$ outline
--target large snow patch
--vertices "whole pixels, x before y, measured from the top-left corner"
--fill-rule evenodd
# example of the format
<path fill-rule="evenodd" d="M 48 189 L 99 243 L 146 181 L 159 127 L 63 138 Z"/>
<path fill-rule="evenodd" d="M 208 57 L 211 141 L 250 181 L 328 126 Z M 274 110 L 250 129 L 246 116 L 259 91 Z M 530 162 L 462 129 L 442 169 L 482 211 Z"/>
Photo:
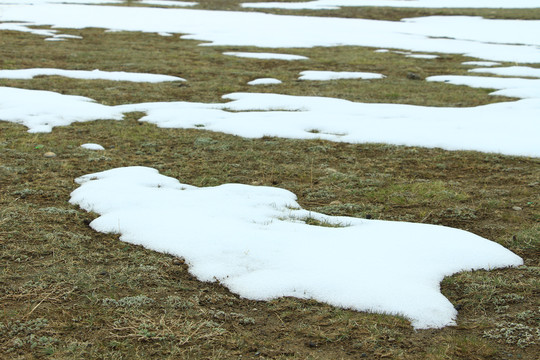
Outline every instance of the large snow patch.
<path fill-rule="evenodd" d="M 522 259 L 498 244 L 468 232 L 441 226 L 328 216 L 300 209 L 294 194 L 283 189 L 232 184 L 203 188 L 181 184 L 175 179 L 161 175 L 154 169 L 143 167 L 128 167 L 86 175 L 75 180 L 82 186 L 72 192 L 70 202 L 101 215 L 89 225 L 96 231 L 121 234 L 120 240 L 185 258 L 192 274 L 202 281 L 218 281 L 235 293 L 248 299 L 265 300 L 286 296 L 317 300 L 340 307 L 364 311 L 401 315 L 410 319 L 414 328 L 438 328 L 454 324 L 457 313 L 452 304 L 440 293 L 439 284 L 444 277 L 462 271 L 522 265 Z M 304 221 L 313 218 L 332 227 L 309 225 Z"/>

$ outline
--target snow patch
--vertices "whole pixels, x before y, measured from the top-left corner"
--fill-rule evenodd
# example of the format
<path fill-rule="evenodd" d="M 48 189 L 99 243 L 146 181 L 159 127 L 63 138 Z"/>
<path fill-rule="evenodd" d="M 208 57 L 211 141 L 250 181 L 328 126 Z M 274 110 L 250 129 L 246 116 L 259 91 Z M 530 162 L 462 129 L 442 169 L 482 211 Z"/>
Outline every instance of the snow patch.
<path fill-rule="evenodd" d="M 243 52 L 225 52 L 224 55 L 240 57 L 247 58 L 261 59 L 284 60 L 292 61 L 293 60 L 307 60 L 308 58 L 304 56 L 287 54 L 271 53 L 265 53 Z"/>
<path fill-rule="evenodd" d="M 196 2 L 176 1 L 174 0 L 140 0 L 139 3 L 147 5 L 163 6 L 180 7 L 190 7 L 198 5 L 198 3 Z"/>
<path fill-rule="evenodd" d="M 106 149 L 102 146 L 98 144 L 94 143 L 85 143 L 87 144 L 82 144 L 81 147 L 82 148 L 89 150 L 98 151 L 104 150 Z"/>
<path fill-rule="evenodd" d="M 302 80 L 309 80 L 322 81 L 344 79 L 381 79 L 386 77 L 381 74 L 376 73 L 360 72 L 346 72 L 324 71 L 301 71 L 299 79 Z"/>
<path fill-rule="evenodd" d="M 0 120 L 12 122 L 26 126 L 29 132 L 33 133 L 50 132 L 54 126 L 66 126 L 74 122 L 82 122 L 102 119 L 121 120 L 123 117 L 123 112 L 115 108 L 95 103 L 94 100 L 81 96 L 65 95 L 49 91 L 18 89 L 19 88 L 0 87 Z"/>
<path fill-rule="evenodd" d="M 531 77 L 540 78 L 540 68 L 536 68 L 521 66 L 513 66 L 511 67 L 485 68 L 470 69 L 469 72 L 480 73 L 487 73 L 496 75 L 509 76 Z"/>
<path fill-rule="evenodd" d="M 152 83 L 172 81 L 185 81 L 185 79 L 173 76 L 143 73 L 119 72 L 121 71 L 114 72 L 95 70 L 91 71 L 77 70 L 68 70 L 49 68 L 35 68 L 33 69 L 5 70 L 0 70 L 0 78 L 11 79 L 31 79 L 37 76 L 60 76 L 77 79 L 96 80 L 128 81 L 131 82 L 147 82 Z M 48 40 L 56 40 L 54 39 L 45 39 Z"/>
<path fill-rule="evenodd" d="M 540 131 L 538 116 L 540 112 L 540 101 L 538 88 L 517 87 L 505 89 L 515 84 L 505 83 L 499 92 L 521 90 L 523 95 L 530 96 L 536 94 L 536 98 L 465 108 L 430 107 L 394 104 L 366 104 L 331 98 L 249 93 L 236 93 L 223 96 L 230 102 L 213 104 L 182 102 L 168 102 L 121 105 L 112 107 L 93 103 L 91 99 L 75 96 L 64 95 L 52 92 L 0 87 L 0 119 L 25 125 L 32 132 L 50 132 L 52 127 L 67 125 L 73 122 L 103 119 L 121 119 L 123 113 L 138 111 L 147 113 L 140 121 L 146 121 L 164 128 L 199 128 L 202 123 L 206 130 L 221 132 L 251 138 L 267 136 L 302 139 L 322 139 L 339 142 L 360 143 L 386 143 L 411 146 L 438 147 L 450 150 L 472 150 L 522 156 L 540 156 L 540 145 L 537 135 Z M 538 85 L 539 80 L 517 79 L 530 82 Z M 514 79 L 492 78 L 500 82 Z M 518 81 L 519 86 L 525 85 Z"/>
<path fill-rule="evenodd" d="M 489 95 L 495 95 L 520 98 L 524 99 L 528 98 L 531 99 L 540 100 L 540 79 L 506 78 L 478 76 L 443 75 L 441 76 L 434 76 L 426 78 L 426 81 L 443 82 L 455 85 L 464 85 L 476 88 L 497 89 L 499 90 L 491 93 Z M 536 117 L 540 112 L 536 110 L 531 109 L 531 111 L 536 111 Z"/>
<path fill-rule="evenodd" d="M 387 7 L 410 8 L 506 8 L 510 9 L 529 8 L 536 8 L 540 7 L 540 1 L 536 0 L 515 0 L 511 1 L 503 0 L 454 0 L 450 1 L 446 0 L 315 0 L 304 2 L 267 2 L 243 3 L 241 7 L 250 8 L 274 8 L 294 10 L 299 10 L 303 9 L 310 10 L 335 10 L 344 7 Z"/>
<path fill-rule="evenodd" d="M 247 83 L 250 85 L 265 85 L 275 84 L 279 84 L 283 83 L 279 80 L 274 78 L 259 78 L 261 79 L 256 79 L 249 82 Z"/>
<path fill-rule="evenodd" d="M 392 48 L 424 53 L 462 54 L 487 60 L 527 63 L 540 63 L 540 20 L 508 20 L 463 16 L 437 16 L 409 19 L 398 22 L 376 20 L 277 15 L 260 13 L 182 9 L 170 9 L 143 7 L 93 6 L 91 12 L 88 5 L 0 5 L 0 22 L 13 21 L 23 21 L 35 25 L 49 25 L 60 28 L 101 28 L 119 31 L 137 31 L 157 33 L 182 33 L 184 38 L 210 42 L 204 45 L 253 46 L 271 48 L 329 46 L 360 46 Z M 358 36 L 358 34 L 369 34 L 369 36 Z M 270 37 L 267 29 L 272 29 Z"/>
<path fill-rule="evenodd" d="M 484 67 L 492 66 L 496 66 L 501 65 L 501 64 L 497 62 L 483 61 L 468 61 L 462 63 L 463 65 L 474 66 L 486 66 Z"/>
<path fill-rule="evenodd" d="M 175 179 L 161 175 L 154 169 L 142 167 L 128 167 L 86 175 L 75 180 L 81 186 L 72 192 L 70 203 L 101 215 L 89 225 L 95 230 L 106 233 L 120 233 L 120 240 L 184 258 L 192 274 L 202 281 L 216 281 L 243 297 L 255 300 L 268 300 L 285 296 L 318 300 L 335 306 L 362 311 L 400 315 L 407 317 L 415 328 L 439 328 L 454 324 L 457 313 L 453 305 L 440 293 L 439 284 L 445 276 L 464 271 L 522 265 L 522 259 L 500 245 L 465 231 L 440 226 L 328 216 L 301 209 L 294 194 L 284 189 L 233 184 L 202 188 L 182 184 Z M 307 225 L 307 219 L 314 219 L 328 226 Z"/>

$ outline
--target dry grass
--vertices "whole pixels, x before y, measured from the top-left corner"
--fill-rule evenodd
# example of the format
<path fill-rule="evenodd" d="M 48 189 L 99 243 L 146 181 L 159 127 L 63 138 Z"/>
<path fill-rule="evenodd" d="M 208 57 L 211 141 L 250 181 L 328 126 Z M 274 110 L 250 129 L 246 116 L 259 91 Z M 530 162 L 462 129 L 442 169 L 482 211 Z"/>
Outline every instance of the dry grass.
<path fill-rule="evenodd" d="M 165 358 L 188 359 L 333 359 L 382 358 L 405 359 L 536 359 L 539 349 L 539 214 L 540 160 L 472 152 L 449 151 L 375 144 L 347 144 L 267 138 L 252 140 L 199 130 L 162 129 L 137 121 L 143 114 L 131 113 L 122 121 L 99 121 L 56 128 L 49 134 L 28 134 L 23 126 L 0 121 L 0 353 L 4 358 L 107 359 Z M 458 326 L 436 330 L 414 331 L 406 320 L 397 317 L 339 309 L 313 301 L 285 298 L 263 303 L 242 299 L 215 283 L 201 283 L 189 275 L 186 264 L 171 256 L 120 242 L 117 236 L 97 233 L 87 226 L 94 216 L 68 204 L 70 192 L 76 188 L 73 178 L 89 173 L 132 164 L 150 166 L 187 184 L 209 186 L 232 182 L 285 187 L 298 195 L 302 207 L 331 214 L 442 224 L 472 231 L 506 246 L 524 258 L 525 266 L 515 269 L 461 273 L 444 280 L 441 291 L 459 308 Z M 247 49 L 198 47 L 196 42 L 139 33 L 105 33 L 101 29 L 65 30 L 85 38 L 51 44 L 31 35 L 4 31 L 0 39 L 0 68 L 47 67 L 134 71 L 177 75 L 189 80 L 184 84 L 135 84 L 46 77 L 24 81 L 0 80 L 0 85 L 53 91 L 88 96 L 106 104 L 175 100 L 217 102 L 224 93 L 255 90 L 244 84 L 257 77 L 273 76 L 285 80 L 281 86 L 256 87 L 256 91 L 339 97 L 356 101 L 405 103 L 438 106 L 470 106 L 508 99 L 487 96 L 487 91 L 406 79 L 408 70 L 424 75 L 465 73 L 461 56 L 446 56 L 434 61 L 417 60 L 357 47 L 272 50 L 309 56 L 309 62 L 262 61 L 222 56 L 221 52 Z M 309 69 L 375 71 L 389 76 L 381 81 L 298 82 L 298 72 Z M 105 152 L 91 152 L 78 147 L 84 142 L 98 142 L 107 148 Z M 201 6 L 235 7 L 236 1 L 202 1 Z M 59 156 L 50 159 L 42 157 L 45 151 L 54 151 Z M 534 16 L 526 11 L 515 17 Z"/>

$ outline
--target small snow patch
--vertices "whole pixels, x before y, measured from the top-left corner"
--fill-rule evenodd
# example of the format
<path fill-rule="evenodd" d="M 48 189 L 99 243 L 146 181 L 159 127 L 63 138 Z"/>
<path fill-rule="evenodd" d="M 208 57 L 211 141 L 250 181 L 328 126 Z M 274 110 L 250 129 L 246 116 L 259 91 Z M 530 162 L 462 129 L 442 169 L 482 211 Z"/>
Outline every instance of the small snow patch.
<path fill-rule="evenodd" d="M 173 76 L 156 74 L 139 73 L 116 71 L 117 72 L 102 71 L 97 69 L 92 71 L 78 70 L 67 70 L 51 68 L 33 68 L 29 69 L 5 70 L 0 70 L 0 78 L 15 79 L 30 79 L 36 76 L 59 76 L 77 79 L 92 80 L 102 80 L 155 83 L 173 81 L 185 81 L 185 79 Z M 57 41 L 62 40 L 63 38 L 56 37 L 54 38 L 48 38 L 44 40 Z"/>
<path fill-rule="evenodd" d="M 435 59 L 439 57 L 440 56 L 435 55 L 425 54 L 409 54 L 405 56 L 407 57 L 421 59 Z"/>
<path fill-rule="evenodd" d="M 345 72 L 323 71 L 301 71 L 299 79 L 302 80 L 307 80 L 322 81 L 344 79 L 381 79 L 385 77 L 384 75 L 376 73 L 360 72 Z"/>
<path fill-rule="evenodd" d="M 279 80 L 274 78 L 259 78 L 261 79 L 256 79 L 249 82 L 247 83 L 250 85 L 263 85 L 278 84 L 283 83 Z"/>
<path fill-rule="evenodd" d="M 469 72 L 480 73 L 487 73 L 496 75 L 507 76 L 531 77 L 540 78 L 540 68 L 535 68 L 524 66 L 513 66 L 511 67 L 485 68 L 470 69 Z"/>
<path fill-rule="evenodd" d="M 81 147 L 82 148 L 90 150 L 104 150 L 106 149 L 102 146 L 98 144 L 94 143 L 85 143 L 87 144 L 82 144 Z"/>
<path fill-rule="evenodd" d="M 501 65 L 501 64 L 497 62 L 487 61 L 468 61 L 462 63 L 463 65 L 472 66 L 486 66 L 484 67 L 492 66 L 496 66 Z"/>
<path fill-rule="evenodd" d="M 271 53 L 265 53 L 243 52 L 225 52 L 224 55 L 240 57 L 247 58 L 261 59 L 278 60 L 286 60 L 290 61 L 295 60 L 304 60 L 309 59 L 304 56 L 287 54 Z"/>

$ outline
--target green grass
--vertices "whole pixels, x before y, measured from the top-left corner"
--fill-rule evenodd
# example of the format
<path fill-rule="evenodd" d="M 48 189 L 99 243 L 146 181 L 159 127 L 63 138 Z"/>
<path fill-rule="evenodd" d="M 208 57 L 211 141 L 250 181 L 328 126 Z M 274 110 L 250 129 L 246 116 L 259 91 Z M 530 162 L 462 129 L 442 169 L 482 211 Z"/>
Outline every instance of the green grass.
<path fill-rule="evenodd" d="M 375 144 L 343 144 L 317 140 L 303 141 L 274 138 L 249 139 L 201 130 L 162 129 L 137 121 L 143 113 L 129 113 L 122 122 L 105 120 L 54 128 L 50 134 L 29 134 L 23 126 L 0 121 L 0 353 L 8 358 L 95 359 L 175 358 L 180 359 L 329 359 L 385 358 L 404 359 L 536 359 L 539 348 L 538 332 L 539 244 L 540 160 L 532 158 Z M 444 279 L 441 290 L 459 309 L 458 326 L 435 330 L 414 331 L 407 320 L 399 317 L 340 309 L 309 300 L 283 298 L 265 302 L 243 300 L 216 283 L 201 283 L 192 277 L 182 259 L 118 241 L 118 235 L 96 233 L 88 225 L 95 216 L 67 203 L 76 177 L 93 172 L 129 165 L 152 166 L 184 183 L 201 186 L 237 183 L 283 187 L 296 193 L 303 208 L 328 214 L 441 224 L 468 230 L 500 243 L 524 258 L 525 265 L 516 269 L 466 272 Z M 466 74 L 462 56 L 446 56 L 430 61 L 406 58 L 397 54 L 377 54 L 371 49 L 355 47 L 300 49 L 275 49 L 271 51 L 309 56 L 306 62 L 264 61 L 223 56 L 222 51 L 266 51 L 254 48 L 197 47 L 197 42 L 140 33 L 104 33 L 102 29 L 66 30 L 85 39 L 50 43 L 37 36 L 5 31 L 0 38 L 0 68 L 48 67 L 149 72 L 185 77 L 188 83 L 140 84 L 44 77 L 31 80 L 0 80 L 0 86 L 40 89 L 87 96 L 110 105 L 149 101 L 190 101 L 219 102 L 226 92 L 255 91 L 338 97 L 355 101 L 408 103 L 435 106 L 471 106 L 509 99 L 489 96 L 488 91 L 406 79 L 409 70 L 424 76 L 443 74 Z M 299 71 L 307 70 L 376 71 L 388 75 L 384 80 L 315 82 L 297 81 Z M 367 14 L 390 19 L 407 10 L 348 9 L 349 16 Z M 266 75 L 285 80 L 280 86 L 248 87 L 245 82 Z M 535 11 L 493 11 L 496 17 L 536 18 Z M 237 1 L 201 1 L 201 7 L 236 8 Z M 85 142 L 97 142 L 107 149 L 102 153 L 79 148 Z M 57 153 L 55 158 L 42 157 L 47 150 Z M 418 9 L 417 14 L 437 12 Z M 345 9 L 330 14 L 344 15 Z"/>

